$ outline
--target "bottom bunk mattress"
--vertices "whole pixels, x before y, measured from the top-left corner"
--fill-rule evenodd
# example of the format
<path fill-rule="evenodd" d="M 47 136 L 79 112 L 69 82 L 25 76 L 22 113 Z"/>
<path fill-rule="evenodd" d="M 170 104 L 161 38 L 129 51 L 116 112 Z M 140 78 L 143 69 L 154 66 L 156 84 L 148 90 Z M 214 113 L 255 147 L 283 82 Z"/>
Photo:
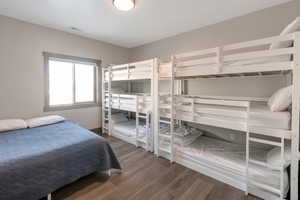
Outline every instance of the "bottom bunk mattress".
<path fill-rule="evenodd" d="M 141 121 L 138 127 L 138 135 L 137 137 L 136 126 L 136 120 L 126 120 L 128 121 L 123 121 L 115 123 L 112 124 L 112 135 L 115 137 L 134 145 L 136 145 L 137 139 L 138 137 L 139 139 L 139 141 L 143 141 L 145 143 L 147 135 L 146 124 L 142 122 Z"/>
<path fill-rule="evenodd" d="M 0 200 L 18 200 L 22 199 L 31 200 L 36 200 L 43 197 L 59 188 L 72 182 L 82 177 L 98 171 L 105 171 L 111 169 L 121 169 L 120 165 L 108 142 L 103 138 L 69 121 L 66 121 L 58 123 L 40 127 L 0 133 Z"/>
<path fill-rule="evenodd" d="M 188 157 L 194 160 L 201 160 L 202 163 L 206 163 L 219 169 L 224 171 L 224 174 L 233 174 L 232 178 L 233 177 L 240 177 L 240 180 L 245 180 L 246 174 L 246 164 L 245 160 L 246 154 L 246 150 L 245 145 L 235 144 L 221 140 L 205 136 L 200 136 L 196 141 L 189 145 L 177 148 L 177 154 L 182 155 L 188 155 Z M 250 165 L 249 172 L 250 178 L 262 183 L 269 185 L 276 188 L 280 188 L 280 174 L 278 171 L 274 171 L 255 165 Z M 264 162 L 266 161 L 267 153 L 270 150 L 266 148 L 250 148 L 250 158 Z M 289 187 L 288 174 L 286 170 L 284 173 L 284 194 L 287 194 Z"/>
<path fill-rule="evenodd" d="M 113 125 L 113 131 L 114 131 L 118 132 L 124 136 L 132 138 L 135 138 L 136 136 L 136 120 L 128 120 L 123 122 L 115 123 Z M 139 130 L 139 136 L 146 135 L 146 130 L 145 123 L 140 123 L 138 128 Z"/>
<path fill-rule="evenodd" d="M 136 137 L 136 121 L 134 120 L 128 120 L 130 121 L 122 122 L 121 122 L 113 124 L 113 130 L 118 132 L 127 137 Z"/>

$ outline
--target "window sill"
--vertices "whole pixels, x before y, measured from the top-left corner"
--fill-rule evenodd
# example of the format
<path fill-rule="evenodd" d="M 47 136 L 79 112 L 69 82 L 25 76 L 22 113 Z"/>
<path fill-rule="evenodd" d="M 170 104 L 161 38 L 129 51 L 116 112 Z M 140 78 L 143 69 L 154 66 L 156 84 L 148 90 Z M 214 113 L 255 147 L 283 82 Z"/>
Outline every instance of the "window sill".
<path fill-rule="evenodd" d="M 59 111 L 70 110 L 77 109 L 81 109 L 95 107 L 100 107 L 101 105 L 97 103 L 86 103 L 88 104 L 84 104 L 70 105 L 59 106 L 55 106 L 47 107 L 49 106 L 44 107 L 44 112 Z"/>

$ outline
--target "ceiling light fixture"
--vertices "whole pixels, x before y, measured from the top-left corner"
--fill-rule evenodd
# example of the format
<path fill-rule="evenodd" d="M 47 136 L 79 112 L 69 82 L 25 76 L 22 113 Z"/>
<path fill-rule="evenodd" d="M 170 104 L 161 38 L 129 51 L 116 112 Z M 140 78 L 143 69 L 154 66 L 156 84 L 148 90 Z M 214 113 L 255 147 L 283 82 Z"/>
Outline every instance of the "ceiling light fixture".
<path fill-rule="evenodd" d="M 134 8 L 135 6 L 135 0 L 113 0 L 113 5 L 118 9 L 122 11 L 128 11 Z"/>

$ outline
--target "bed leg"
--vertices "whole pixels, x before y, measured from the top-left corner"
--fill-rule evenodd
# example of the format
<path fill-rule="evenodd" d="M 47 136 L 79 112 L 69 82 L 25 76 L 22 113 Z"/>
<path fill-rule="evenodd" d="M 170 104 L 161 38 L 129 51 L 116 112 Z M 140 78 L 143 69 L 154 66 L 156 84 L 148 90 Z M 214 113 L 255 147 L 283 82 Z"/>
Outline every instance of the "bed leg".
<path fill-rule="evenodd" d="M 111 176 L 111 170 L 107 170 L 106 173 L 108 176 Z"/>
<path fill-rule="evenodd" d="M 51 200 L 52 198 L 51 192 L 49 195 L 48 193 L 47 200 Z"/>

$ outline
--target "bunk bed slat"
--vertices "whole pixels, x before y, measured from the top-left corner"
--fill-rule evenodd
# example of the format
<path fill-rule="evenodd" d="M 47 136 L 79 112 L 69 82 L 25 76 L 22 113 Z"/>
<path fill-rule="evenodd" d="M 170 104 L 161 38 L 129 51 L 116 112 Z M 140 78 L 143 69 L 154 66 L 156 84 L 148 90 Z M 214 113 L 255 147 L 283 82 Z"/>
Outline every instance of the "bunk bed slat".
<path fill-rule="evenodd" d="M 140 61 L 127 64 L 130 66 L 146 65 L 149 65 L 151 67 L 153 64 L 153 59 L 149 59 L 149 60 Z"/>
<path fill-rule="evenodd" d="M 171 150 L 167 148 L 161 147 L 159 147 L 159 150 L 169 154 L 171 154 Z"/>
<path fill-rule="evenodd" d="M 290 130 L 276 129 L 267 128 L 263 127 L 253 126 L 249 126 L 249 131 L 252 133 L 254 133 L 268 136 L 280 138 L 291 139 L 291 132 Z"/>
<path fill-rule="evenodd" d="M 280 171 L 282 169 L 279 167 L 273 166 L 263 162 L 251 159 L 249 159 L 249 162 L 260 166 L 268 168 L 274 170 Z"/>
<path fill-rule="evenodd" d="M 280 142 L 276 142 L 263 139 L 255 138 L 251 137 L 250 136 L 249 141 L 263 144 L 267 144 L 269 145 L 281 147 L 281 143 Z"/>
<path fill-rule="evenodd" d="M 251 102 L 245 101 L 239 101 L 223 100 L 207 99 L 196 99 L 195 102 L 197 104 L 201 104 L 218 105 L 225 106 L 242 107 L 249 107 L 250 103 Z"/>
<path fill-rule="evenodd" d="M 161 123 L 170 124 L 172 123 L 169 121 L 164 120 L 160 120 Z"/>
<path fill-rule="evenodd" d="M 295 50 L 294 46 L 289 48 L 286 48 L 270 50 L 262 50 L 253 52 L 241 53 L 230 55 L 224 56 L 224 62 L 234 61 L 247 59 L 251 59 L 268 57 L 284 55 L 289 55 L 294 54 Z"/>
<path fill-rule="evenodd" d="M 183 68 L 183 67 L 187 67 L 195 65 L 208 64 L 216 64 L 216 57 L 212 57 L 210 58 L 205 58 L 193 60 L 185 61 L 177 62 L 176 67 Z"/>
<path fill-rule="evenodd" d="M 293 63 L 291 62 L 283 62 L 281 63 L 271 63 L 267 64 L 242 66 L 226 67 L 226 66 L 221 69 L 223 70 L 219 72 L 218 69 L 217 65 L 208 67 L 206 67 L 200 66 L 197 70 L 196 66 L 192 68 L 194 69 L 181 70 L 183 71 L 178 70 L 176 73 L 177 78 L 183 77 L 200 77 L 205 78 L 210 75 L 215 74 L 219 76 L 226 75 L 235 75 L 239 76 L 242 74 L 247 74 L 262 72 L 275 72 L 288 71 L 293 69 Z"/>
<path fill-rule="evenodd" d="M 212 48 L 210 49 L 200 50 L 187 53 L 184 53 L 175 55 L 176 60 L 177 59 L 180 59 L 188 57 L 198 56 L 201 55 L 212 54 L 217 52 L 217 48 Z"/>
<path fill-rule="evenodd" d="M 171 136 L 169 135 L 164 134 L 160 134 L 159 136 L 170 140 L 171 138 Z"/>
<path fill-rule="evenodd" d="M 283 41 L 293 40 L 294 38 L 293 34 L 287 34 L 289 35 L 284 35 L 271 37 L 267 38 L 250 41 L 244 42 L 228 45 L 227 45 L 223 47 L 224 51 L 228 51 L 238 49 L 247 48 L 255 46 L 270 44 L 274 42 L 278 42 Z"/>
<path fill-rule="evenodd" d="M 271 186 L 265 184 L 259 183 L 253 180 L 249 180 L 249 183 L 255 186 L 263 189 L 276 194 L 279 195 L 281 194 L 281 191 L 279 189 L 271 187 Z"/>
<path fill-rule="evenodd" d="M 280 72 L 281 71 L 285 71 L 292 70 L 293 68 L 293 62 L 275 62 L 277 63 L 258 64 L 249 65 L 245 66 L 234 66 L 228 67 L 224 66 L 221 72 L 219 73 L 224 75 L 227 74 L 251 73 L 255 73 L 256 72 L 261 74 L 261 76 L 263 72 L 269 72 L 276 71 Z"/>

